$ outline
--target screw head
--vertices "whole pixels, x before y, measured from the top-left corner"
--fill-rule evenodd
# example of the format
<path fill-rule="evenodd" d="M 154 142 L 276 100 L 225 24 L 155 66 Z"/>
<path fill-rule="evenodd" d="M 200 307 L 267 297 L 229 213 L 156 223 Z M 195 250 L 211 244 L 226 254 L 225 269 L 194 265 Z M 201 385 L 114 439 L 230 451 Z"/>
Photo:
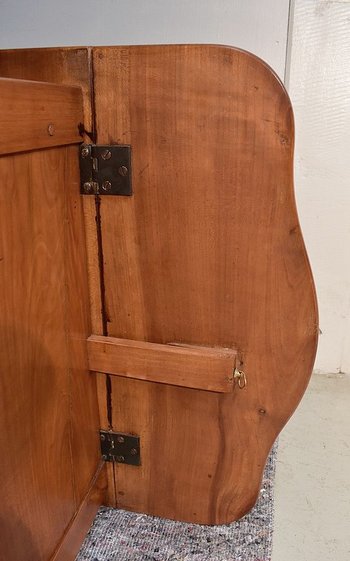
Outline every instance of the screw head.
<path fill-rule="evenodd" d="M 123 165 L 118 168 L 118 172 L 119 174 L 120 175 L 124 177 L 128 174 L 128 169 L 127 167 Z"/>
<path fill-rule="evenodd" d="M 124 443 L 125 440 L 123 436 L 118 436 L 117 438 L 117 442 L 120 443 Z"/>
<path fill-rule="evenodd" d="M 107 455 L 102 455 L 102 460 L 106 461 L 107 459 Z"/>
<path fill-rule="evenodd" d="M 93 183 L 91 182 L 85 182 L 83 186 L 85 192 L 88 193 L 92 192 L 93 190 Z"/>
<path fill-rule="evenodd" d="M 116 456 L 117 463 L 118 462 L 123 463 L 125 460 L 124 456 Z"/>
<path fill-rule="evenodd" d="M 130 454 L 133 455 L 137 455 L 137 449 L 133 448 L 130 450 Z"/>
<path fill-rule="evenodd" d="M 104 434 L 100 434 L 100 437 L 101 441 L 105 441 L 105 435 Z"/>
<path fill-rule="evenodd" d="M 53 124 L 51 123 L 50 123 L 47 128 L 47 131 L 50 136 L 53 136 L 55 132 L 55 128 Z"/>
<path fill-rule="evenodd" d="M 107 181 L 104 181 L 102 185 L 102 189 L 107 192 L 111 191 L 112 185 L 110 181 L 106 180 Z"/>
<path fill-rule="evenodd" d="M 81 150 L 81 153 L 82 157 L 86 158 L 89 154 L 89 148 L 87 146 L 83 146 Z"/>
<path fill-rule="evenodd" d="M 101 155 L 102 159 L 104 160 L 108 160 L 111 158 L 111 154 L 112 155 L 110 150 L 106 149 L 101 153 Z"/>

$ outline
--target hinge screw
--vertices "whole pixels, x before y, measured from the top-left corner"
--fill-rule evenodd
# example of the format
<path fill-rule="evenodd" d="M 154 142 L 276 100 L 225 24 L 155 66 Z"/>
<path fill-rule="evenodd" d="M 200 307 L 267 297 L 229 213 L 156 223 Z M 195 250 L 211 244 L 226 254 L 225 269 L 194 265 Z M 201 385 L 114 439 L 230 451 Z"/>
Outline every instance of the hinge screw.
<path fill-rule="evenodd" d="M 125 460 L 124 456 L 118 456 L 116 457 L 117 461 L 121 463 L 125 461 Z"/>
<path fill-rule="evenodd" d="M 84 190 L 86 193 L 90 193 L 93 189 L 93 183 L 91 182 L 85 182 L 83 188 L 84 186 Z"/>
<path fill-rule="evenodd" d="M 102 460 L 106 461 L 107 459 L 107 455 L 102 455 Z"/>
<path fill-rule="evenodd" d="M 137 450 L 134 448 L 133 447 L 130 451 L 131 455 L 137 455 Z"/>
<path fill-rule="evenodd" d="M 128 174 L 128 168 L 125 166 L 120 166 L 118 169 L 119 176 L 120 175 L 124 177 Z"/>
<path fill-rule="evenodd" d="M 112 155 L 110 150 L 106 149 L 107 150 L 104 150 L 101 154 L 102 159 L 105 160 L 109 160 L 111 158 L 111 154 Z"/>
<path fill-rule="evenodd" d="M 124 443 L 125 440 L 123 436 L 118 436 L 117 438 L 117 442 L 120 443 Z"/>
<path fill-rule="evenodd" d="M 86 158 L 89 154 L 89 148 L 86 146 L 85 146 L 81 149 L 81 153 L 82 157 Z"/>
<path fill-rule="evenodd" d="M 105 181 L 104 181 L 102 185 L 102 189 L 107 192 L 109 192 L 111 190 L 112 186 L 111 182 L 107 180 Z"/>
<path fill-rule="evenodd" d="M 104 434 L 100 434 L 100 437 L 101 441 L 105 441 L 105 435 Z"/>

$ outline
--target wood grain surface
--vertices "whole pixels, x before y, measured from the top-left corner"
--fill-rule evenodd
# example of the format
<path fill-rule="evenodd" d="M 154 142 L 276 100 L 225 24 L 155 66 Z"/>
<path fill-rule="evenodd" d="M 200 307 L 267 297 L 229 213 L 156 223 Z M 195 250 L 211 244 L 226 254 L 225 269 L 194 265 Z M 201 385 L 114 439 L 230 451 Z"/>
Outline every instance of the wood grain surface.
<path fill-rule="evenodd" d="M 89 531 L 98 510 L 105 499 L 107 482 L 105 473 L 106 467 L 105 463 L 101 461 L 88 489 L 75 515 L 67 529 L 58 547 L 50 561 L 74 561 L 79 551 L 87 533 Z"/>
<path fill-rule="evenodd" d="M 222 393 L 232 392 L 234 387 L 234 371 L 237 351 L 228 349 L 174 345 L 165 345 L 92 335 L 88 340 L 88 354 L 90 371 L 103 372 L 124 377 L 131 378 L 172 385 Z"/>
<path fill-rule="evenodd" d="M 89 276 L 92 333 L 159 344 L 178 343 L 237 349 L 248 381 L 247 388 L 226 395 L 97 373 L 101 423 L 102 427 L 141 435 L 142 466 L 108 465 L 110 503 L 125 508 L 178 519 L 207 523 L 224 523 L 240 517 L 249 510 L 257 498 L 263 468 L 271 445 L 303 395 L 312 369 L 317 342 L 318 324 L 314 287 L 298 221 L 293 190 L 294 125 L 291 105 L 285 90 L 270 68 L 254 56 L 230 47 L 192 45 L 113 47 L 86 49 L 41 49 L 0 53 L 0 75 L 78 85 L 83 89 L 86 137 L 101 143 L 132 144 L 133 197 L 85 198 L 84 204 Z"/>
<path fill-rule="evenodd" d="M 95 474 L 99 461 L 98 416 L 95 376 L 87 370 L 86 338 L 91 330 L 89 319 L 89 303 L 83 215 L 79 187 L 78 145 L 36 150 L 31 144 L 32 152 L 0 156 L 0 279 L 2 287 L 0 298 L 0 425 L 0 481 L 1 518 L 0 523 L 0 558 L 9 561 L 48 561 L 75 516 Z M 0 129 L 12 119 L 15 104 L 0 112 Z M 45 104 L 50 97 L 51 86 L 41 85 L 48 89 Z M 67 96 L 71 95 L 72 88 L 67 87 Z M 13 89 L 21 86 L 13 82 Z"/>
<path fill-rule="evenodd" d="M 91 108 L 92 101 L 91 88 L 92 79 L 91 64 L 91 50 L 87 47 L 69 47 L 65 48 L 50 48 L 20 49 L 0 50 L 0 76 L 3 77 L 60 84 L 73 86 L 81 88 L 83 93 L 84 117 L 85 130 L 89 132 L 93 136 L 93 118 Z"/>
<path fill-rule="evenodd" d="M 165 46 L 94 48 L 93 57 L 97 142 L 132 144 L 133 198 L 105 197 L 101 201 L 105 306 L 108 336 L 165 344 L 174 341 L 190 344 L 235 348 L 241 352 L 248 383 L 246 389 L 224 395 L 113 377 L 111 381 L 111 407 L 108 414 L 114 429 L 141 435 L 142 468 L 116 464 L 117 504 L 121 507 L 167 517 L 203 523 L 227 523 L 245 514 L 255 503 L 266 458 L 274 440 L 300 400 L 311 373 L 317 342 L 317 314 L 314 288 L 296 211 L 293 188 L 293 160 L 294 130 L 292 108 L 284 88 L 270 68 L 254 56 L 233 48 L 217 46 Z"/>
<path fill-rule="evenodd" d="M 83 93 L 84 121 L 84 142 L 95 142 L 95 115 L 93 109 L 93 90 L 92 49 L 88 47 L 68 47 L 61 48 L 17 49 L 0 51 L 0 76 L 20 79 L 42 81 L 74 86 L 79 86 Z M 101 279 L 100 266 L 102 261 L 101 242 L 99 234 L 99 200 L 93 197 L 84 197 L 82 202 L 84 214 L 85 240 L 87 251 L 88 276 L 91 326 L 90 333 L 104 334 L 104 314 L 101 296 Z M 96 376 L 99 401 L 99 407 L 101 412 L 105 411 L 108 379 L 108 375 Z M 109 482 L 108 490 L 111 494 L 109 504 L 115 504 L 114 477 L 112 466 L 107 466 L 107 471 Z"/>
<path fill-rule="evenodd" d="M 82 93 L 80 87 L 69 87 L 46 83 L 0 78 L 0 88 L 1 110 L 3 115 L 1 120 L 2 132 L 0 139 L 0 155 L 23 151 L 77 143 L 82 142 L 82 137 L 79 131 L 83 121 Z"/>

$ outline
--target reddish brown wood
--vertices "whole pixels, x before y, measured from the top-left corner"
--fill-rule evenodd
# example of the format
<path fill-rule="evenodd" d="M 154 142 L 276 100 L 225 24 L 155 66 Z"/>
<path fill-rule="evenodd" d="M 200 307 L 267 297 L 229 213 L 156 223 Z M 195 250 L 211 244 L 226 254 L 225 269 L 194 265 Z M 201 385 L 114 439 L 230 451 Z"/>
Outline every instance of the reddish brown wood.
<path fill-rule="evenodd" d="M 75 516 L 72 520 L 57 549 L 50 561 L 74 561 L 87 534 L 92 524 L 96 514 L 101 504 L 105 502 L 107 484 L 105 464 L 102 461 L 82 502 Z"/>
<path fill-rule="evenodd" d="M 88 312 L 89 304 L 83 216 L 79 188 L 78 146 L 74 145 L 37 150 L 34 139 L 30 152 L 0 156 L 0 280 L 3 288 L 0 295 L 1 325 L 0 333 L 1 395 L 0 420 L 0 499 L 1 505 L 0 538 L 0 558 L 9 561 L 48 561 L 77 511 L 100 461 L 98 431 L 99 426 L 96 395 L 96 381 L 87 369 L 86 338 L 91 331 Z M 10 107 L 0 112 L 0 127 L 3 131 L 17 112 L 17 104 L 23 105 L 23 100 L 14 96 Z M 39 85 L 45 106 L 50 112 L 50 92 L 57 91 L 57 86 Z M 11 91 L 23 87 L 29 98 L 36 86 L 12 82 Z M 63 106 L 66 100 L 75 89 L 68 87 L 59 90 Z M 57 113 L 57 125 L 60 129 L 60 118 Z M 35 123 L 35 112 L 29 116 Z"/>
<path fill-rule="evenodd" d="M 217 348 L 165 345 L 92 335 L 88 340 L 88 354 L 90 371 L 103 372 L 124 377 L 209 391 L 223 393 L 232 392 L 234 385 L 234 371 L 237 354 L 235 350 Z"/>
<path fill-rule="evenodd" d="M 317 312 L 313 284 L 296 212 L 292 177 L 294 134 L 292 111 L 287 94 L 271 70 L 257 58 L 240 50 L 217 46 L 173 46 L 95 48 L 92 54 L 88 49 L 60 49 L 5 53 L 0 58 L 2 74 L 83 86 L 85 108 L 90 107 L 89 80 L 94 79 L 97 142 L 132 144 L 134 197 L 105 197 L 97 214 L 92 198 L 85 199 L 92 327 L 94 333 L 161 344 L 175 342 L 239 349 L 249 384 L 244 390 L 222 395 L 138 380 L 112 377 L 111 410 L 106 406 L 105 375 L 99 374 L 101 426 L 141 435 L 142 468 L 117 465 L 114 477 L 109 466 L 109 496 L 121 507 L 181 519 L 207 523 L 227 522 L 244 514 L 256 500 L 265 459 L 272 443 L 301 398 L 311 372 L 317 341 Z M 96 215 L 103 245 L 98 247 L 95 225 Z M 94 123 L 87 111 L 85 129 Z M 101 301 L 100 278 L 106 288 Z"/>
<path fill-rule="evenodd" d="M 48 48 L 4 50 L 0 51 L 0 76 L 4 77 L 55 83 L 60 84 L 81 87 L 83 93 L 84 109 L 84 124 L 87 131 L 93 132 L 94 127 L 91 106 L 91 83 L 92 79 L 91 66 L 91 49 L 87 47 L 69 47 L 67 48 Z"/>
<path fill-rule="evenodd" d="M 0 96 L 3 115 L 2 122 L 2 134 L 0 138 L 0 155 L 70 144 L 79 143 L 82 139 L 79 129 L 83 121 L 82 93 L 80 88 L 74 87 L 61 86 L 54 84 L 0 78 Z"/>
<path fill-rule="evenodd" d="M 263 468 L 272 443 L 300 400 L 311 373 L 317 341 L 317 315 L 314 288 L 296 212 L 292 178 L 294 134 L 292 108 L 284 88 L 270 68 L 254 56 L 230 47 L 195 45 L 99 48 L 93 50 L 97 142 L 132 144 L 133 198 L 114 197 L 101 199 L 101 211 L 106 309 L 109 336 L 163 343 L 174 342 L 234 348 L 242 353 L 248 384 L 244 390 L 223 395 L 112 377 L 112 428 L 141 435 L 143 466 L 137 470 L 121 464 L 115 465 L 118 506 L 168 517 L 204 523 L 226 523 L 243 515 L 252 507 L 258 494 Z"/>
<path fill-rule="evenodd" d="M 69 47 L 61 48 L 21 49 L 0 51 L 0 76 L 29 80 L 34 80 L 81 87 L 83 94 L 84 116 L 85 142 L 93 142 L 95 125 L 92 109 L 93 100 L 92 87 L 93 76 L 92 71 L 92 58 L 91 47 Z M 87 253 L 89 292 L 90 308 L 89 313 L 91 325 L 88 335 L 92 332 L 103 334 L 102 308 L 100 286 L 99 255 L 97 235 L 98 209 L 94 197 L 84 197 L 83 204 Z M 97 376 L 100 414 L 105 410 L 106 396 L 106 375 Z M 111 467 L 107 466 L 110 493 L 114 498 L 114 478 Z M 78 306 L 80 299 L 73 299 L 74 306 Z M 78 237 L 79 241 L 79 250 L 85 243 Z M 80 202 L 76 211 L 80 218 Z M 115 504 L 114 499 L 109 499 L 109 504 Z M 78 444 L 82 446 L 85 441 L 81 439 Z M 84 487 L 82 492 L 86 492 Z"/>

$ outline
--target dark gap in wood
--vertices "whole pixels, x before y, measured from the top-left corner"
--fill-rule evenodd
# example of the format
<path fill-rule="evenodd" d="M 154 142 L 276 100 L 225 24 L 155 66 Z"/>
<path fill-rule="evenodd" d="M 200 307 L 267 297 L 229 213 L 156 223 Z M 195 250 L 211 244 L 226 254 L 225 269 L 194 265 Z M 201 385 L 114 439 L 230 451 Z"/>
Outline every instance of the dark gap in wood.
<path fill-rule="evenodd" d="M 102 331 L 104 336 L 108 336 L 108 319 L 106 311 L 105 287 L 104 276 L 103 244 L 102 236 L 101 215 L 101 199 L 97 194 L 95 197 L 95 221 L 96 225 L 97 245 L 98 255 L 99 273 L 101 300 Z"/>
<path fill-rule="evenodd" d="M 101 200 L 98 194 L 95 198 L 95 216 L 97 240 L 100 283 L 101 303 L 102 329 L 103 335 L 108 336 L 108 320 L 106 306 L 104 272 L 103 247 L 101 217 Z M 94 143 L 97 144 L 97 133 L 96 120 L 95 101 L 94 70 L 92 49 L 89 49 L 89 62 L 90 70 L 89 74 L 90 78 L 90 91 L 91 113 L 91 124 L 92 130 L 91 137 Z M 110 377 L 107 373 L 106 378 L 106 404 L 108 425 L 111 430 L 113 427 L 112 404 L 112 387 Z"/>
<path fill-rule="evenodd" d="M 112 409 L 112 389 L 111 378 L 109 374 L 106 374 L 106 396 L 107 404 L 106 402 L 107 412 L 107 416 L 109 428 L 111 429 L 113 428 Z"/>

